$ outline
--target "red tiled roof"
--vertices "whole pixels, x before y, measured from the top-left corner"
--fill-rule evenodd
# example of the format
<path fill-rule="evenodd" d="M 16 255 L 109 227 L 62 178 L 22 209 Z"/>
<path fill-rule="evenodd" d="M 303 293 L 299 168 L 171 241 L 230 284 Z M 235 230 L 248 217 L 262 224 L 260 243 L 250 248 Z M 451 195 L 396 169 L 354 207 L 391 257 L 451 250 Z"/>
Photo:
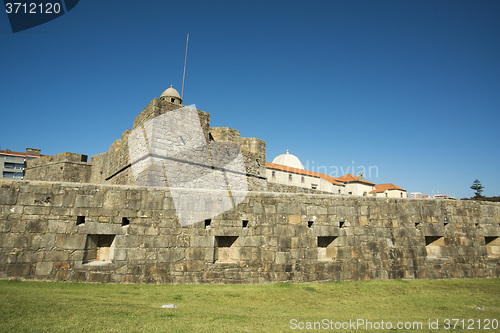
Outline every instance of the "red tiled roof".
<path fill-rule="evenodd" d="M 46 155 L 38 155 L 28 154 L 25 152 L 16 152 L 8 150 L 0 150 L 0 154 L 13 155 L 22 157 L 29 156 L 33 157 L 37 157 L 48 156 Z"/>
<path fill-rule="evenodd" d="M 285 166 L 283 165 L 266 162 L 266 167 L 272 169 L 291 172 L 299 174 L 305 175 L 322 178 L 323 179 L 335 185 L 345 186 L 344 185 L 344 184 L 340 182 L 335 178 L 331 176 L 319 173 L 301 169 Z"/>
<path fill-rule="evenodd" d="M 351 174 L 346 174 L 336 179 L 339 181 L 341 181 L 345 183 L 352 182 L 359 182 L 367 184 L 373 186 L 375 186 L 375 184 L 365 180 L 361 180 L 357 177 Z"/>
<path fill-rule="evenodd" d="M 334 184 L 339 185 L 344 185 L 343 183 L 338 181 L 336 178 L 325 174 L 317 173 L 319 176 L 320 177 Z"/>
<path fill-rule="evenodd" d="M 396 190 L 405 191 L 405 192 L 407 191 L 391 183 L 387 183 L 389 184 L 376 184 L 375 186 L 375 190 L 374 190 L 369 193 L 382 193 L 386 191 L 387 190 Z"/>

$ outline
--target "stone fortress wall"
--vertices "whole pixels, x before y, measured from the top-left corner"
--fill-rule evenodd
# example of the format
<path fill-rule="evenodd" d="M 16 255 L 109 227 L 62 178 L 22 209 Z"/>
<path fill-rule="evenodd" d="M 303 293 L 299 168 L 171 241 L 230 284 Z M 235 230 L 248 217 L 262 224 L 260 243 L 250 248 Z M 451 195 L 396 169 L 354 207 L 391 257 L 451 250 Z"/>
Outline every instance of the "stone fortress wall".
<path fill-rule="evenodd" d="M 500 277 L 500 207 L 498 203 L 446 200 L 423 200 L 371 198 L 304 193 L 249 192 L 241 204 L 211 219 L 185 227 L 180 227 L 169 189 L 128 186 L 36 181 L 6 181 L 0 182 L 0 278 L 17 278 L 43 280 L 132 283 L 262 283 L 284 281 L 300 282 L 381 279 Z M 193 202 L 192 210 L 204 210 L 204 202 Z"/>
<path fill-rule="evenodd" d="M 122 134 L 122 138 L 117 140 L 112 144 L 107 152 L 92 156 L 91 163 L 87 163 L 87 156 L 73 153 L 64 153 L 58 154 L 53 157 L 48 156 L 29 163 L 27 167 L 24 179 L 33 180 L 67 181 L 85 183 L 123 185 L 136 185 L 132 172 L 129 151 L 129 137 L 132 130 L 127 130 Z M 246 138 L 240 137 L 239 131 L 226 127 L 210 127 L 210 114 L 197 109 L 199 121 L 208 149 L 213 149 L 214 144 L 230 143 L 240 147 L 245 166 L 249 189 L 254 190 L 264 190 L 267 184 L 265 171 L 266 153 L 264 141 L 256 138 Z M 147 122 L 159 116 L 184 107 L 183 105 L 170 102 L 164 98 L 154 98 L 136 118 L 134 122 L 133 129 L 139 128 Z M 211 169 L 213 163 L 207 163 L 206 168 Z"/>
<path fill-rule="evenodd" d="M 237 130 L 225 127 L 210 127 L 210 114 L 196 109 L 199 122 L 195 120 L 202 138 L 203 149 L 210 151 L 209 160 L 188 160 L 194 156 L 176 156 L 187 168 L 177 168 L 179 178 L 194 164 L 198 170 L 215 173 L 220 162 L 227 162 L 224 152 L 241 151 L 244 178 L 249 192 L 236 190 L 230 186 L 232 177 L 243 172 L 223 173 L 229 187 L 208 190 L 184 188 L 181 194 L 190 199 L 179 205 L 177 187 L 161 187 L 138 187 L 130 154 L 130 138 L 142 133 L 147 142 L 151 121 L 185 106 L 175 90 L 175 94 L 155 98 L 136 118 L 132 130 L 127 130 L 110 147 L 108 152 L 93 156 L 90 163 L 83 154 L 65 153 L 30 161 L 23 181 L 0 180 L 0 278 L 16 278 L 48 280 L 132 283 L 262 283 L 284 281 L 302 282 L 375 279 L 490 277 L 500 276 L 500 204 L 494 203 L 447 200 L 423 200 L 372 198 L 327 194 L 312 190 L 268 183 L 265 177 L 266 143 L 256 138 L 242 138 Z M 229 193 L 232 199 L 230 208 L 182 227 L 179 206 L 187 215 L 200 216 L 217 206 L 229 206 L 216 202 Z M 158 169 L 146 171 L 146 176 L 165 177 L 166 171 Z"/>

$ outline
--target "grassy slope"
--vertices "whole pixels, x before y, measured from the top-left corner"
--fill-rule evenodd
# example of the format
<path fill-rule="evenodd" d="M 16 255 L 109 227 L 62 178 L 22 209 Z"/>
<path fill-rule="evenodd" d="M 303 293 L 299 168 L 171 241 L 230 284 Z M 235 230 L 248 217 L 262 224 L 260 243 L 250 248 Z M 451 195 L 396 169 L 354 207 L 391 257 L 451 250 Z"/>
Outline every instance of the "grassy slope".
<path fill-rule="evenodd" d="M 476 319 L 487 318 L 500 320 L 500 279 L 463 279 L 459 280 L 435 280 L 343 282 L 318 284 L 222 285 L 127 285 L 0 281 L 0 332 L 208 332 L 290 332 L 290 320 L 294 318 L 300 321 L 320 321 L 326 318 L 335 321 L 355 320 L 360 318 L 374 321 L 422 321 L 427 325 L 428 319 L 440 319 L 441 326 L 444 318 Z M 160 309 L 160 305 L 170 303 L 178 305 L 177 309 Z M 484 306 L 486 310 L 476 310 L 475 306 Z"/>

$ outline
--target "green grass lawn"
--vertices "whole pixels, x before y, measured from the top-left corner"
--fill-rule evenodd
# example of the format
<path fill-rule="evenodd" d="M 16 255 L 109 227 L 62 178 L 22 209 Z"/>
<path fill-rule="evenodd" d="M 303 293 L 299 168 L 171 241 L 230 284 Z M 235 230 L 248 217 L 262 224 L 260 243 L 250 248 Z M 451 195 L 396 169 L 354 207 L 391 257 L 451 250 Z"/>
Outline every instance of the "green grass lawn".
<path fill-rule="evenodd" d="M 379 332 L 388 330 L 368 330 L 364 325 L 356 329 L 310 330 L 290 329 L 300 322 L 320 322 L 325 319 L 333 322 L 329 325 L 361 319 L 371 321 L 373 325 L 382 322 L 422 322 L 423 330 L 391 330 L 399 332 L 445 332 L 472 331 L 465 329 L 456 329 L 463 326 L 461 320 L 454 330 L 444 330 L 445 319 L 464 319 L 465 328 L 474 319 L 474 332 L 500 332 L 500 328 L 487 330 L 477 329 L 492 319 L 500 320 L 500 279 L 461 279 L 457 280 L 413 280 L 346 282 L 311 284 L 299 284 L 283 283 L 263 285 L 131 285 L 42 282 L 0 281 L 0 332 L 289 332 L 304 331 Z M 428 330 L 429 319 L 434 322 L 439 319 L 439 330 Z M 177 304 L 175 309 L 160 308 L 161 304 Z M 485 310 L 474 309 L 479 306 Z"/>

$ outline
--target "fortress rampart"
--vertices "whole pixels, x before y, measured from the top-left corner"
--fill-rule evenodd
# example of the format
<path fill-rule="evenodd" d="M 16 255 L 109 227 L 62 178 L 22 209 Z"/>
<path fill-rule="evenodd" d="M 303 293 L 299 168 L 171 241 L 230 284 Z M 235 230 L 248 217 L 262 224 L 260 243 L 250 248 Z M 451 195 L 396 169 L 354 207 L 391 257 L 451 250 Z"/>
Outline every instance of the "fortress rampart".
<path fill-rule="evenodd" d="M 124 185 L 106 185 L 40 181 L 19 181 L 1 180 L 0 185 L 0 278 L 17 278 L 43 280 L 131 283 L 263 283 L 283 281 L 301 282 L 380 279 L 500 277 L 500 204 L 470 201 L 391 199 L 303 193 L 247 192 L 244 200 L 232 209 L 210 219 L 181 228 L 169 188 L 147 188 Z M 204 211 L 205 200 L 201 197 L 189 207 L 194 211 Z"/>

